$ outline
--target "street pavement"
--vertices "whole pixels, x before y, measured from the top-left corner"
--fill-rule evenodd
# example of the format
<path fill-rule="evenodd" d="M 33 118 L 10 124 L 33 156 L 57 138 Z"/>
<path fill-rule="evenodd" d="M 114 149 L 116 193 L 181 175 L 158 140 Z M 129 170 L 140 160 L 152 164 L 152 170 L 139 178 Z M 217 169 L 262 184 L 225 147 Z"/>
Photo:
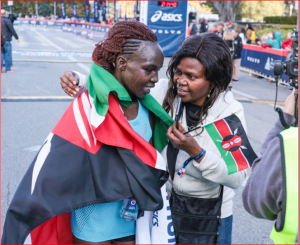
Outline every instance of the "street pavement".
<path fill-rule="evenodd" d="M 19 45 L 14 39 L 12 43 L 14 52 L 13 59 L 13 73 L 1 73 L 1 117 L 2 121 L 1 132 L 1 228 L 2 231 L 7 209 L 12 199 L 17 187 L 40 147 L 48 135 L 71 102 L 71 98 L 67 98 L 60 86 L 60 76 L 65 69 L 75 70 L 87 75 L 91 64 L 91 58 L 85 57 L 79 57 L 71 53 L 91 53 L 94 48 L 95 43 L 70 33 L 65 33 L 60 29 L 39 27 L 18 26 L 14 27 L 21 39 Z M 275 85 L 266 80 L 251 76 L 241 71 L 240 83 L 231 85 L 234 95 L 244 106 L 248 135 L 255 152 L 259 155 L 259 150 L 268 132 L 273 126 L 278 118 L 277 114 L 274 110 L 273 102 L 275 97 Z M 244 210 L 241 197 L 244 186 L 237 189 L 234 199 L 233 229 L 232 242 L 236 244 L 266 244 L 274 222 L 254 218 Z M 278 87 L 278 101 L 283 102 L 289 93 L 286 87 Z M 170 59 L 165 57 L 164 66 L 159 73 L 160 78 L 166 78 L 166 69 Z M 58 52 L 69 52 L 70 56 L 54 56 Z M 28 51 L 38 51 L 39 56 L 34 56 L 38 53 L 33 52 L 29 54 Z M 52 56 L 41 56 L 50 54 L 46 52 L 53 52 Z"/>

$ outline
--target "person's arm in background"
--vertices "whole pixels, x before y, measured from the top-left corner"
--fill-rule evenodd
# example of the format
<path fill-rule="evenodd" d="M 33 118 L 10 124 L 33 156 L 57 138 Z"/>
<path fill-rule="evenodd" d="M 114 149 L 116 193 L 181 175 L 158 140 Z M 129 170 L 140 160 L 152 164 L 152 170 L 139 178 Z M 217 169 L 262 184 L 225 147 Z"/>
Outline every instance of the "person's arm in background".
<path fill-rule="evenodd" d="M 242 38 L 238 38 L 238 49 L 237 53 L 240 58 L 241 56 L 241 55 L 243 47 L 243 43 Z"/>
<path fill-rule="evenodd" d="M 17 42 L 19 42 L 19 38 L 16 32 L 13 27 L 12 23 L 9 21 L 5 21 L 5 23 L 7 27 L 14 37 L 16 38 Z"/>
<path fill-rule="evenodd" d="M 284 128 L 279 120 L 278 120 L 267 136 L 265 141 L 261 149 L 261 157 L 255 160 L 252 166 L 252 172 L 243 191 L 242 197 L 245 210 L 252 215 L 258 218 L 262 218 L 270 220 L 275 220 L 278 214 L 281 210 L 282 194 L 282 180 L 281 159 L 280 142 L 277 136 Z M 294 106 L 295 102 L 294 91 L 286 100 L 285 105 L 284 116 L 286 123 L 290 125 L 295 121 L 294 116 Z"/>
<path fill-rule="evenodd" d="M 273 34 L 268 34 L 268 36 L 266 40 L 266 44 L 268 44 L 272 46 L 272 48 L 277 41 L 276 40 L 272 40 L 269 38 L 273 38 L 272 35 Z"/>
<path fill-rule="evenodd" d="M 75 71 L 66 70 L 62 75 L 60 78 L 61 82 L 60 81 L 61 86 L 65 93 L 72 97 L 76 97 L 86 90 L 87 77 L 80 73 Z"/>

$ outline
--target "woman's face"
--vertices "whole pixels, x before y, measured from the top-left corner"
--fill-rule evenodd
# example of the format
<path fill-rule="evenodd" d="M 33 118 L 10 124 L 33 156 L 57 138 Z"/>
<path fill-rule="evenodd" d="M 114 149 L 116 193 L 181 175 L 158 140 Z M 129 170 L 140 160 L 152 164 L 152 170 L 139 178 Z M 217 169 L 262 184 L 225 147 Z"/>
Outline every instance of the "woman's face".
<path fill-rule="evenodd" d="M 130 58 L 126 60 L 126 64 L 122 67 L 121 63 L 121 83 L 126 89 L 131 96 L 135 96 L 139 98 L 143 98 L 146 94 L 150 93 L 150 89 L 154 87 L 156 82 L 158 82 L 158 71 L 163 65 L 164 56 L 160 46 L 157 42 L 147 42 L 147 44 L 140 44 L 143 45 L 136 53 L 132 54 Z"/>
<path fill-rule="evenodd" d="M 175 71 L 174 76 L 174 81 L 177 86 L 178 97 L 181 97 L 183 102 L 189 102 L 201 106 L 204 102 L 212 86 L 211 82 L 207 80 L 204 74 L 205 68 L 202 63 L 195 58 L 186 57 L 181 59 Z"/>

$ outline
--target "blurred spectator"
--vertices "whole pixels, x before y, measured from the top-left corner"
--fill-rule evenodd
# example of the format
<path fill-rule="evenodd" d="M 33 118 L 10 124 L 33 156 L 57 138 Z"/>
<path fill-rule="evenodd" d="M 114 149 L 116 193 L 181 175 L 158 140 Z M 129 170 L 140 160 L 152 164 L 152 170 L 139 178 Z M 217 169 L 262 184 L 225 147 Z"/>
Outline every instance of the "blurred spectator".
<path fill-rule="evenodd" d="M 225 31 L 223 36 L 223 40 L 225 40 L 225 41 L 228 45 L 230 49 L 231 53 L 233 50 L 233 39 L 232 32 L 230 31 Z"/>
<path fill-rule="evenodd" d="M 111 19 L 110 15 L 107 20 L 107 24 L 111 24 L 112 19 Z"/>
<path fill-rule="evenodd" d="M 1 48 L 1 71 L 3 66 L 3 62 L 5 59 L 5 72 L 12 72 L 11 68 L 12 62 L 12 48 L 11 46 L 12 34 L 17 40 L 19 44 L 19 39 L 17 34 L 15 31 L 11 22 L 8 18 L 8 12 L 2 8 L 1 13 L 1 36 L 5 42 L 4 46 L 2 47 Z"/>
<path fill-rule="evenodd" d="M 187 27 L 187 36 L 189 37 L 190 36 L 191 28 L 190 27 L 191 23 L 190 21 Z"/>
<path fill-rule="evenodd" d="M 199 21 L 200 26 L 199 29 L 200 34 L 201 33 L 205 33 L 207 30 L 207 24 L 205 23 L 205 19 L 204 18 L 200 18 Z"/>
<path fill-rule="evenodd" d="M 217 27 L 217 31 L 216 29 L 213 33 L 218 35 L 219 37 L 223 38 L 223 34 L 224 30 L 223 32 L 224 24 L 223 23 L 219 23 Z"/>
<path fill-rule="evenodd" d="M 240 68 L 241 62 L 241 55 L 243 47 L 242 39 L 241 38 L 238 34 L 238 31 L 235 29 L 232 30 L 233 44 L 233 77 L 232 82 L 234 83 L 238 83 L 239 77 Z"/>
<path fill-rule="evenodd" d="M 190 35 L 195 35 L 198 31 L 198 29 L 196 25 L 196 21 L 194 18 L 192 21 L 192 26 L 191 30 Z"/>
<path fill-rule="evenodd" d="M 12 23 L 13 24 L 16 19 L 17 21 L 17 15 L 14 13 L 10 13 L 8 16 L 8 20 L 9 18 Z"/>
<path fill-rule="evenodd" d="M 246 32 L 245 28 L 242 28 L 241 31 L 242 32 L 238 35 L 241 37 L 242 41 L 243 44 L 247 44 Z"/>
<path fill-rule="evenodd" d="M 266 39 L 266 43 L 272 46 L 272 48 L 277 49 L 281 49 L 282 40 L 281 39 L 282 35 L 281 32 L 277 31 L 276 31 L 274 35 L 274 37 L 273 39 L 273 34 L 271 33 L 268 34 L 268 38 Z"/>
<path fill-rule="evenodd" d="M 261 42 L 260 37 L 257 33 L 256 35 L 255 38 L 255 44 L 259 46 L 261 46 Z"/>
<path fill-rule="evenodd" d="M 261 47 L 266 48 L 272 48 L 272 46 L 268 44 L 266 44 L 267 35 L 264 34 L 261 38 Z"/>
<path fill-rule="evenodd" d="M 231 21 L 230 23 L 229 21 L 226 25 L 228 29 L 228 31 L 231 31 L 233 29 Z"/>
<path fill-rule="evenodd" d="M 218 24 L 214 24 L 214 27 L 212 28 L 210 32 L 213 33 L 214 33 L 215 30 L 216 32 Z"/>
<path fill-rule="evenodd" d="M 246 24 L 246 30 L 247 44 L 250 44 L 255 42 L 255 32 L 251 24 Z"/>
<path fill-rule="evenodd" d="M 292 36 L 291 32 L 288 32 L 287 35 L 287 39 L 285 39 L 282 43 L 282 44 L 281 48 L 287 50 L 287 51 L 291 51 L 292 49 Z"/>

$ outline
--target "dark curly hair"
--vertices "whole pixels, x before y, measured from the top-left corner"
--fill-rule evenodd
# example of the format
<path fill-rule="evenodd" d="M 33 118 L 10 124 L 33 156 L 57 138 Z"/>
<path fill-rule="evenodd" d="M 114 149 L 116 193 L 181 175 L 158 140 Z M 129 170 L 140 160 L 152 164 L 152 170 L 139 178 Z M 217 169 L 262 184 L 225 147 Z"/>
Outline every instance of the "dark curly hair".
<path fill-rule="evenodd" d="M 204 103 L 201 107 L 200 119 L 199 123 L 203 124 L 203 120 L 207 117 L 208 109 L 211 108 L 221 92 L 226 91 L 227 88 L 231 81 L 232 73 L 232 63 L 230 51 L 226 42 L 215 34 L 211 33 L 203 33 L 203 34 L 186 38 L 181 44 L 179 49 L 171 59 L 167 71 L 167 75 L 169 79 L 169 87 L 163 102 L 163 107 L 167 112 L 171 111 L 171 115 L 173 118 L 173 105 L 174 99 L 177 95 L 177 89 L 175 85 L 175 81 L 173 80 L 175 71 L 181 60 L 186 57 L 194 58 L 201 62 L 205 68 L 205 76 L 208 81 L 214 82 L 214 86 L 212 90 L 209 98 L 207 97 Z"/>
<path fill-rule="evenodd" d="M 138 40 L 151 41 L 157 41 L 157 37 L 155 33 L 148 27 L 142 23 L 137 21 L 122 21 L 115 24 L 109 31 L 106 39 L 98 43 L 95 48 L 92 55 L 92 60 L 97 64 L 101 66 L 111 73 L 113 73 L 114 69 L 114 63 L 116 59 L 118 54 L 133 54 L 138 48 L 141 42 Z"/>

